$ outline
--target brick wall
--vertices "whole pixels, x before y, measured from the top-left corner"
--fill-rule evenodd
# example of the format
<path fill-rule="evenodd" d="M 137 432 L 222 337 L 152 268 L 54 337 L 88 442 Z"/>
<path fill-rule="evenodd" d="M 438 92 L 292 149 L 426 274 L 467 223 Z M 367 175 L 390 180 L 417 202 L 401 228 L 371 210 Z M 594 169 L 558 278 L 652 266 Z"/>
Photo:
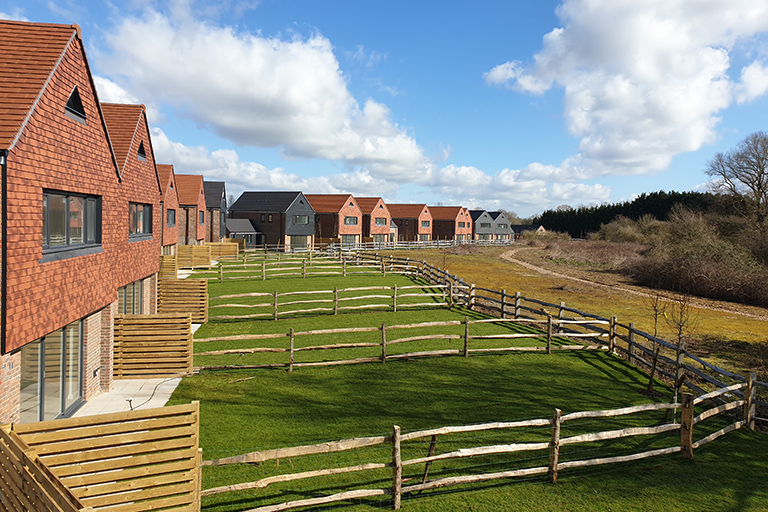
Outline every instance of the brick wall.
<path fill-rule="evenodd" d="M 221 211 L 218 209 L 207 209 L 205 213 L 206 217 L 206 230 L 205 241 L 208 242 L 217 243 L 221 242 Z"/>
<path fill-rule="evenodd" d="M 20 378 L 21 356 L 20 351 L 0 356 L 0 424 L 15 422 L 19 421 L 20 411 Z"/>
<path fill-rule="evenodd" d="M 101 365 L 102 361 L 101 353 L 102 349 L 101 336 L 102 338 L 102 317 L 101 310 L 83 319 L 83 399 L 86 401 L 100 394 L 100 379 L 99 374 L 103 368 Z"/>

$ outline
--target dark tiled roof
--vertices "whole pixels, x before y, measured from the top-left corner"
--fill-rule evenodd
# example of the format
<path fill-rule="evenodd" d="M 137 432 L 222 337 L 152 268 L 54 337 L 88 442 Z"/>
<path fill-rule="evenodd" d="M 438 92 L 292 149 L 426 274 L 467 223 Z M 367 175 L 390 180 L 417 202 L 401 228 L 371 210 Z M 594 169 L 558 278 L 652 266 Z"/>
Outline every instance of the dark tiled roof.
<path fill-rule="evenodd" d="M 242 234 L 259 233 L 261 232 L 256 225 L 251 219 L 226 219 L 226 226 L 227 230 L 232 234 Z"/>
<path fill-rule="evenodd" d="M 222 198 L 225 193 L 225 182 L 213 181 L 203 181 L 206 203 L 206 208 L 215 209 L 221 209 Z"/>
<path fill-rule="evenodd" d="M 203 175 L 191 175 L 175 174 L 179 204 L 180 205 L 197 205 L 200 194 L 203 188 Z"/>
<path fill-rule="evenodd" d="M 348 194 L 306 194 L 305 196 L 309 201 L 313 209 L 318 213 L 338 213 L 350 202 L 357 204 L 353 197 Z"/>
<path fill-rule="evenodd" d="M 500 211 L 497 211 L 493 212 L 488 212 L 489 214 L 493 219 L 493 220 L 497 220 L 498 217 L 504 213 L 505 212 Z"/>
<path fill-rule="evenodd" d="M 0 148 L 9 150 L 34 107 L 52 74 L 72 41 L 79 33 L 79 28 L 75 25 L 66 25 L 0 21 Z"/>
<path fill-rule="evenodd" d="M 229 207 L 229 211 L 256 212 L 284 212 L 296 201 L 299 196 L 303 196 L 301 192 L 295 191 L 248 191 L 242 193 L 235 203 Z"/>
<path fill-rule="evenodd" d="M 128 157 L 131 152 L 144 109 L 144 105 L 101 103 L 102 110 L 108 130 L 110 139 L 118 164 L 120 173 L 123 174 Z M 135 146 L 137 151 L 140 141 L 136 141 Z M 147 144 L 145 148 L 146 153 L 150 149 Z"/>
<path fill-rule="evenodd" d="M 471 217 L 473 221 L 475 221 L 487 211 L 484 210 L 470 210 L 469 212 Z"/>

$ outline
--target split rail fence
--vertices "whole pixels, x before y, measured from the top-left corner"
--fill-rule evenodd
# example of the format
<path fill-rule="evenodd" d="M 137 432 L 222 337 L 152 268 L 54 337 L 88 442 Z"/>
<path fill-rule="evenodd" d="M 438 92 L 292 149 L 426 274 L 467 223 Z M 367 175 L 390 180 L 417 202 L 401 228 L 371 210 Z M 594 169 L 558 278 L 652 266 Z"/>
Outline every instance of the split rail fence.
<path fill-rule="evenodd" d="M 19 473 L 4 472 L 0 478 L 0 505 L 10 511 L 91 511 L 95 509 L 116 510 L 123 512 L 147 512 L 161 509 L 167 512 L 195 512 L 200 510 L 202 452 L 199 448 L 199 402 L 191 404 L 128 412 L 5 426 L 0 429 L 0 465 Z M 5 449 L 11 439 L 9 452 Z"/>
<path fill-rule="evenodd" d="M 338 312 L 375 309 L 396 311 L 409 308 L 448 307 L 453 306 L 445 285 L 422 285 L 400 286 L 394 285 L 393 287 L 379 286 L 348 288 L 327 290 L 262 293 L 258 292 L 215 296 L 208 299 L 212 301 L 243 298 L 249 299 L 269 297 L 271 300 L 246 304 L 238 303 L 224 303 L 209 305 L 209 310 L 218 308 L 237 309 L 254 309 L 269 310 L 268 312 L 239 315 L 229 315 L 209 316 L 209 320 L 219 320 L 269 318 L 276 320 L 281 316 L 300 314 L 309 314 L 332 313 L 337 316 Z M 380 292 L 367 295 L 360 295 L 361 292 Z M 296 307 L 315 306 L 302 309 Z M 289 300 L 293 298 L 300 300 Z"/>
<path fill-rule="evenodd" d="M 683 395 L 682 403 L 654 403 L 609 410 L 576 412 L 565 415 L 557 408 L 551 418 L 501 422 L 464 426 L 451 426 L 405 433 L 395 424 L 391 435 L 348 439 L 318 444 L 258 451 L 202 462 L 206 466 L 261 463 L 265 461 L 358 450 L 379 445 L 392 445 L 391 457 L 378 461 L 343 467 L 334 466 L 295 473 L 278 474 L 255 481 L 227 485 L 203 490 L 201 496 L 207 496 L 265 488 L 276 483 L 313 479 L 334 475 L 379 471 L 368 480 L 368 485 L 382 484 L 381 470 L 392 470 L 388 486 L 347 490 L 334 494 L 256 507 L 250 512 L 273 512 L 369 497 L 390 496 L 392 509 L 400 509 L 402 496 L 443 487 L 546 474 L 547 481 L 555 483 L 560 471 L 607 464 L 627 462 L 681 452 L 684 458 L 693 459 L 695 449 L 741 427 L 754 428 L 754 374 L 748 381 L 695 398 L 690 394 Z M 455 467 L 445 468 L 445 474 L 455 474 L 429 480 L 430 467 L 435 463 L 489 456 L 504 457 L 517 452 L 542 452 L 547 460 L 545 465 L 510 469 L 488 473 L 478 473 L 474 467 L 467 475 Z M 615 430 L 583 432 L 583 426 L 575 427 L 578 434 L 565 436 L 567 423 L 576 420 L 593 419 L 597 421 L 656 411 L 674 411 L 682 408 L 681 423 L 669 422 L 660 424 L 653 418 L 653 426 L 629 426 Z M 507 431 L 513 437 L 516 429 L 529 432 L 535 428 L 546 428 L 539 434 L 540 442 L 511 442 L 483 446 L 455 447 L 457 440 L 442 442 L 449 450 L 437 453 L 438 437 L 487 431 Z M 562 457 L 561 447 L 586 443 L 599 443 L 602 448 L 606 441 L 628 438 L 644 436 L 638 447 L 657 442 L 665 447 L 625 454 L 585 459 L 574 458 L 586 451 L 572 451 Z M 730 411 L 740 413 L 739 419 L 726 418 L 724 427 L 715 430 L 719 425 L 709 428 L 706 435 L 694 442 L 694 427 L 703 421 Z M 723 398 L 737 390 L 743 390 L 744 399 L 732 401 L 695 413 L 695 407 L 715 398 Z M 423 447 L 424 439 L 430 439 L 427 455 L 406 458 L 405 453 L 413 454 Z M 495 460 L 494 465 L 515 465 L 521 462 L 514 460 Z M 338 488 L 348 489 L 356 483 L 337 484 Z M 673 443 L 670 432 L 679 432 L 679 437 Z M 651 417 L 643 416 L 642 421 L 650 421 Z M 407 485 L 407 479 L 417 482 Z"/>

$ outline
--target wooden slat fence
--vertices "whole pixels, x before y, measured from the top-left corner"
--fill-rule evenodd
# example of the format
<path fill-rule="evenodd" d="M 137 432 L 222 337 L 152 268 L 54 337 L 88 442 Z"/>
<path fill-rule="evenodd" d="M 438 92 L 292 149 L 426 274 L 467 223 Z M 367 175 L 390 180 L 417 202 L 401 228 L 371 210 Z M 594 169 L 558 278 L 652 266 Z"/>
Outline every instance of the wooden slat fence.
<path fill-rule="evenodd" d="M 151 315 L 116 315 L 114 322 L 114 378 L 142 378 L 192 374 L 193 367 L 191 319 L 189 314 L 167 313 Z"/>
<path fill-rule="evenodd" d="M 177 258 L 175 255 L 160 255 L 160 268 L 158 276 L 159 280 L 170 279 L 177 279 L 178 275 Z"/>
<path fill-rule="evenodd" d="M 202 455 L 199 449 L 199 403 L 119 413 L 14 425 L 12 430 L 38 454 L 39 458 L 83 504 L 90 507 L 118 512 L 162 511 L 167 512 L 196 512 L 200 510 L 201 472 Z"/>
<path fill-rule="evenodd" d="M 210 245 L 179 245 L 177 248 L 177 260 L 178 268 L 194 269 L 197 268 L 211 268 L 211 249 Z"/>
<path fill-rule="evenodd" d="M 206 323 L 208 319 L 208 285 L 206 280 L 198 279 L 167 279 L 158 281 L 158 313 L 175 313 L 190 314 L 192 323 Z"/>
<path fill-rule="evenodd" d="M 227 243 L 223 242 L 219 243 L 212 243 L 210 242 L 205 244 L 210 248 L 210 257 L 212 260 L 223 261 L 238 261 L 239 257 L 239 245 L 236 243 Z"/>
<path fill-rule="evenodd" d="M 209 309 L 224 308 L 268 310 L 266 312 L 241 315 L 229 315 L 209 316 L 209 320 L 226 319 L 245 319 L 268 318 L 277 319 L 281 316 L 300 314 L 314 314 L 331 313 L 335 314 L 346 311 L 369 310 L 373 309 L 397 311 L 412 308 L 439 308 L 452 306 L 452 300 L 445 285 L 424 285 L 396 286 L 390 287 L 382 286 L 349 288 L 325 290 L 261 293 L 257 292 L 209 297 L 209 301 L 243 298 L 247 299 L 270 298 L 266 301 L 244 303 L 222 303 L 209 305 Z M 361 296 L 361 292 L 381 292 Z M 281 298 L 289 298 L 280 302 Z"/>
<path fill-rule="evenodd" d="M 278 483 L 322 478 L 331 475 L 362 473 L 391 469 L 391 485 L 385 488 L 366 488 L 252 508 L 250 512 L 270 512 L 337 502 L 356 498 L 390 496 L 392 509 L 400 509 L 402 494 L 417 493 L 442 487 L 545 474 L 548 482 L 556 482 L 560 471 L 606 464 L 621 463 L 680 452 L 684 458 L 692 458 L 695 449 L 732 431 L 746 426 L 751 428 L 754 411 L 745 400 L 734 401 L 702 411 L 696 417 L 694 407 L 727 392 L 722 390 L 696 399 L 691 395 L 684 395 L 682 403 L 654 403 L 609 410 L 575 412 L 566 415 L 556 408 L 552 418 L 499 422 L 475 425 L 442 427 L 403 434 L 399 426 L 393 426 L 392 435 L 356 438 L 316 444 L 252 452 L 202 462 L 207 466 L 221 466 L 258 463 L 270 460 L 293 459 L 304 456 L 337 453 L 388 444 L 392 446 L 391 456 L 378 461 L 343 467 L 334 466 L 295 473 L 286 473 L 268 476 L 259 480 L 209 488 L 201 492 L 203 497 L 252 489 L 263 489 Z M 500 456 L 529 451 L 542 453 L 547 464 L 486 473 L 477 472 L 477 465 L 468 474 L 429 479 L 430 465 L 440 461 L 457 461 L 485 456 Z M 565 435 L 565 425 L 576 420 L 592 419 L 598 422 L 611 417 L 611 424 L 615 423 L 615 418 L 657 411 L 674 411 L 682 408 L 682 423 L 668 422 L 658 425 L 658 418 L 645 414 L 640 421 L 653 423 L 649 426 L 637 426 L 637 421 L 625 428 L 587 432 L 578 426 L 575 435 Z M 569 451 L 566 457 L 561 457 L 561 446 L 592 443 L 594 448 L 604 448 L 605 441 L 628 438 L 643 436 L 643 442 L 636 447 L 642 447 L 656 440 L 665 447 L 631 453 L 583 459 L 578 457 L 586 453 L 596 454 L 595 450 Z M 471 442 L 468 433 L 508 431 L 511 437 L 516 430 L 530 431 L 537 428 L 546 428 L 542 440 L 456 448 L 457 443 Z M 695 441 L 693 436 L 698 424 L 709 418 L 739 409 L 743 412 L 740 419 Z M 420 449 L 426 438 L 431 440 L 427 455 L 408 458 L 403 454 L 412 454 Z M 753 397 L 755 388 L 749 383 L 740 383 L 729 390 L 743 389 L 746 396 Z M 448 436 L 444 442 L 448 450 L 437 454 L 438 438 Z M 506 462 L 495 460 L 494 466 L 521 463 L 513 459 Z M 370 484 L 380 483 L 380 477 L 370 476 Z M 404 475 L 406 471 L 415 483 L 407 484 Z M 669 432 L 679 432 L 679 437 L 670 437 Z M 449 437 L 454 434 L 463 434 L 459 439 Z M 358 482 L 365 477 L 356 476 L 354 481 Z"/>
<path fill-rule="evenodd" d="M 39 458 L 36 452 L 32 449 L 8 426 L 1 426 L 0 431 L 0 512 L 90 512 L 94 510 L 90 507 L 86 507 L 75 494 L 61 482 Z"/>

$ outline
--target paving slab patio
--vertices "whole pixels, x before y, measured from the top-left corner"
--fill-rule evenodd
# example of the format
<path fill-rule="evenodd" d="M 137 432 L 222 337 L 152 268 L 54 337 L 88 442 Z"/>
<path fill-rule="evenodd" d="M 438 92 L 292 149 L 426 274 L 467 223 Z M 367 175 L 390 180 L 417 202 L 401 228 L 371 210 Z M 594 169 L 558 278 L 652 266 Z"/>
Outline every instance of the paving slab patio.
<path fill-rule="evenodd" d="M 91 399 L 72 416 L 78 417 L 112 413 L 141 409 L 155 408 L 164 406 L 168 401 L 181 380 L 180 376 L 170 378 L 122 379 L 113 381 L 112 391 L 105 393 Z"/>

